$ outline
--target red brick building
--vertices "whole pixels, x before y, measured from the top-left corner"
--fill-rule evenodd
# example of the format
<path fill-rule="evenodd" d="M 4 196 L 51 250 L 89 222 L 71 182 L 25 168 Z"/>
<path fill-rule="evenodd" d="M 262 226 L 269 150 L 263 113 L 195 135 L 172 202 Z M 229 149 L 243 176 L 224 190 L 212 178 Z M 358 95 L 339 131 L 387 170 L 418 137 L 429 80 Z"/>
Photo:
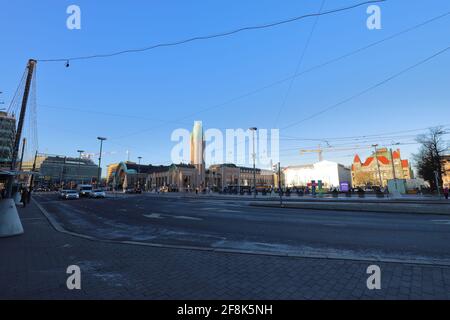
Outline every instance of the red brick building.
<path fill-rule="evenodd" d="M 376 156 L 374 153 L 363 162 L 357 154 L 352 165 L 352 182 L 354 187 L 375 186 L 380 186 L 380 174 L 381 172 L 382 187 L 386 187 L 389 180 L 395 179 L 413 179 L 413 173 L 409 161 L 401 158 L 401 153 L 399 149 L 392 152 L 386 148 L 378 150 Z"/>

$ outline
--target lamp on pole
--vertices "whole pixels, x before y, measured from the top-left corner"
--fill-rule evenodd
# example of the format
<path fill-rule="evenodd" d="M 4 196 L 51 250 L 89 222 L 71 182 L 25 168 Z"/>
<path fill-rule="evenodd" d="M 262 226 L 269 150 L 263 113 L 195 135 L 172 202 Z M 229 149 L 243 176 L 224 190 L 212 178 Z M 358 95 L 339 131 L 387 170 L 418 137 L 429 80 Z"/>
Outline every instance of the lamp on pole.
<path fill-rule="evenodd" d="M 393 192 L 398 192 L 397 176 L 396 175 L 394 159 L 393 154 L 392 148 L 390 149 L 391 161 L 393 174 L 393 178 L 395 183 L 395 187 L 397 189 Z M 394 143 L 393 146 L 397 146 L 401 144 L 399 143 Z"/>
<path fill-rule="evenodd" d="M 255 127 L 249 129 L 253 134 L 253 182 L 254 194 L 254 198 L 256 198 L 256 191 L 257 193 L 256 186 L 256 160 L 255 141 L 255 133 L 256 133 L 258 129 Z"/>
<path fill-rule="evenodd" d="M 77 150 L 77 151 L 79 154 L 78 170 L 78 174 L 79 178 L 81 177 L 81 173 L 80 169 L 81 163 L 82 154 L 86 151 L 82 150 Z M 84 182 L 83 180 L 85 180 L 81 178 L 81 184 L 85 183 Z"/>
<path fill-rule="evenodd" d="M 96 139 L 100 140 L 100 149 L 99 160 L 99 164 L 97 180 L 97 186 L 101 185 L 100 184 L 101 176 L 101 164 L 102 156 L 103 142 L 107 140 L 108 139 L 103 137 L 99 137 Z"/>
<path fill-rule="evenodd" d="M 375 158 L 377 166 L 380 182 L 380 188 L 384 187 L 383 186 L 383 183 L 380 167 L 378 159 L 378 151 L 377 147 L 379 146 L 378 144 L 375 144 L 371 146 L 374 147 L 375 153 Z"/>

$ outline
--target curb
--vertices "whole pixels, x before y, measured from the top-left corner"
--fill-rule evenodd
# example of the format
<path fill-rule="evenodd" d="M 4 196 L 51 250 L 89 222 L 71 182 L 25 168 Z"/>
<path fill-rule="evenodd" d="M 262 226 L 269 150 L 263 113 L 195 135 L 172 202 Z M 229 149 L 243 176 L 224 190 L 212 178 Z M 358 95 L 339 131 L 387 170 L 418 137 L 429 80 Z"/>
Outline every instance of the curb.
<path fill-rule="evenodd" d="M 226 249 L 206 247 L 196 246 L 185 246 L 138 242 L 134 241 L 128 241 L 110 240 L 98 238 L 66 230 L 66 229 L 54 219 L 48 211 L 33 198 L 32 199 L 33 202 L 46 218 L 52 227 L 58 232 L 90 241 L 96 242 L 138 246 L 144 247 L 174 249 L 182 250 L 199 251 L 215 253 L 222 253 L 248 255 L 306 259 L 321 259 L 347 261 L 363 262 L 392 263 L 397 263 L 413 265 L 440 267 L 450 267 L 450 261 L 434 259 L 430 260 L 420 259 L 407 259 L 383 258 L 372 256 L 363 257 L 354 255 L 340 256 L 336 254 L 314 253 L 304 253 L 300 254 L 294 253 L 282 253 L 232 249 Z"/>
<path fill-rule="evenodd" d="M 429 215 L 450 216 L 450 212 L 448 213 L 443 212 L 439 212 L 411 211 L 404 211 L 406 210 L 410 210 L 413 208 L 399 209 L 373 208 L 364 207 L 364 206 L 356 208 L 352 207 L 344 207 L 349 203 L 342 204 L 342 206 L 329 207 L 335 205 L 335 203 L 326 204 L 322 203 L 315 203 L 295 204 L 285 203 L 282 205 L 278 204 L 258 203 L 253 202 L 248 205 L 254 207 L 271 208 L 296 209 L 304 209 L 322 211 L 336 211 L 359 212 L 377 213 L 390 214 L 396 214 Z"/>
<path fill-rule="evenodd" d="M 332 198 L 319 198 L 321 197 L 311 198 L 297 197 L 293 196 L 289 197 L 284 196 L 282 201 L 286 203 L 299 202 L 335 203 L 342 203 L 383 204 L 408 204 L 412 205 L 416 204 L 421 205 L 430 204 L 435 205 L 450 206 L 450 202 L 446 202 L 439 200 L 431 200 L 425 199 L 421 201 L 416 200 L 386 198 L 382 200 L 377 200 L 374 198 L 368 198 L 360 199 L 356 197 L 351 200 L 342 197 L 338 199 Z M 209 196 L 201 195 L 196 196 L 194 195 L 184 195 L 176 194 L 172 195 L 162 194 L 157 195 L 149 193 L 143 195 L 151 197 L 163 199 L 178 198 L 188 199 L 209 200 L 234 201 L 234 200 L 241 201 L 255 201 L 254 197 L 241 197 L 233 195 L 225 196 L 219 196 L 213 195 Z M 279 202 L 279 197 L 273 197 L 267 196 L 266 198 L 262 197 L 257 198 L 256 201 L 265 202 Z"/>

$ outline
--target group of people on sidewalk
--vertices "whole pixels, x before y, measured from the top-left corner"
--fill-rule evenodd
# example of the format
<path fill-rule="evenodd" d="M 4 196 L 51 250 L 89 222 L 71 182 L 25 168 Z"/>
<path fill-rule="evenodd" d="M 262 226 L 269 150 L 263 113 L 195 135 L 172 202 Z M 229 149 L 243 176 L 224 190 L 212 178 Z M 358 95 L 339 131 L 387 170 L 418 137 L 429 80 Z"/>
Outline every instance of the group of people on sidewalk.
<path fill-rule="evenodd" d="M 20 202 L 21 203 L 23 204 L 23 207 L 27 207 L 25 206 L 30 203 L 31 199 L 31 193 L 27 187 L 21 187 L 18 192 L 19 192 L 21 197 Z M 0 189 L 0 200 L 2 199 L 6 199 L 7 197 L 6 193 L 6 189 L 3 187 L 1 188 Z"/>

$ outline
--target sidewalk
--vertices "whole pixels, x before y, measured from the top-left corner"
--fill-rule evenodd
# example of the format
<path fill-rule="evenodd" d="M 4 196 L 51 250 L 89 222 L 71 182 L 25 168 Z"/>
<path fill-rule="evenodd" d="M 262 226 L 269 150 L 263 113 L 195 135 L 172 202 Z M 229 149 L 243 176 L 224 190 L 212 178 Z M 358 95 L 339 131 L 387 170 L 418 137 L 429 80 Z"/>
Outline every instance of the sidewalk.
<path fill-rule="evenodd" d="M 2 257 L 0 264 L 0 299 L 450 299 L 450 268 L 437 266 L 426 266 L 380 263 L 382 274 L 382 291 L 369 291 L 366 286 L 368 262 L 319 259 L 310 259 L 207 252 L 188 250 L 153 248 L 91 241 L 70 236 L 54 230 L 35 205 L 31 205 L 25 209 L 19 209 L 25 232 L 23 236 L 0 239 L 0 250 Z M 66 267 L 74 264 L 80 266 L 82 274 L 82 291 L 69 291 L 66 287 Z"/>

